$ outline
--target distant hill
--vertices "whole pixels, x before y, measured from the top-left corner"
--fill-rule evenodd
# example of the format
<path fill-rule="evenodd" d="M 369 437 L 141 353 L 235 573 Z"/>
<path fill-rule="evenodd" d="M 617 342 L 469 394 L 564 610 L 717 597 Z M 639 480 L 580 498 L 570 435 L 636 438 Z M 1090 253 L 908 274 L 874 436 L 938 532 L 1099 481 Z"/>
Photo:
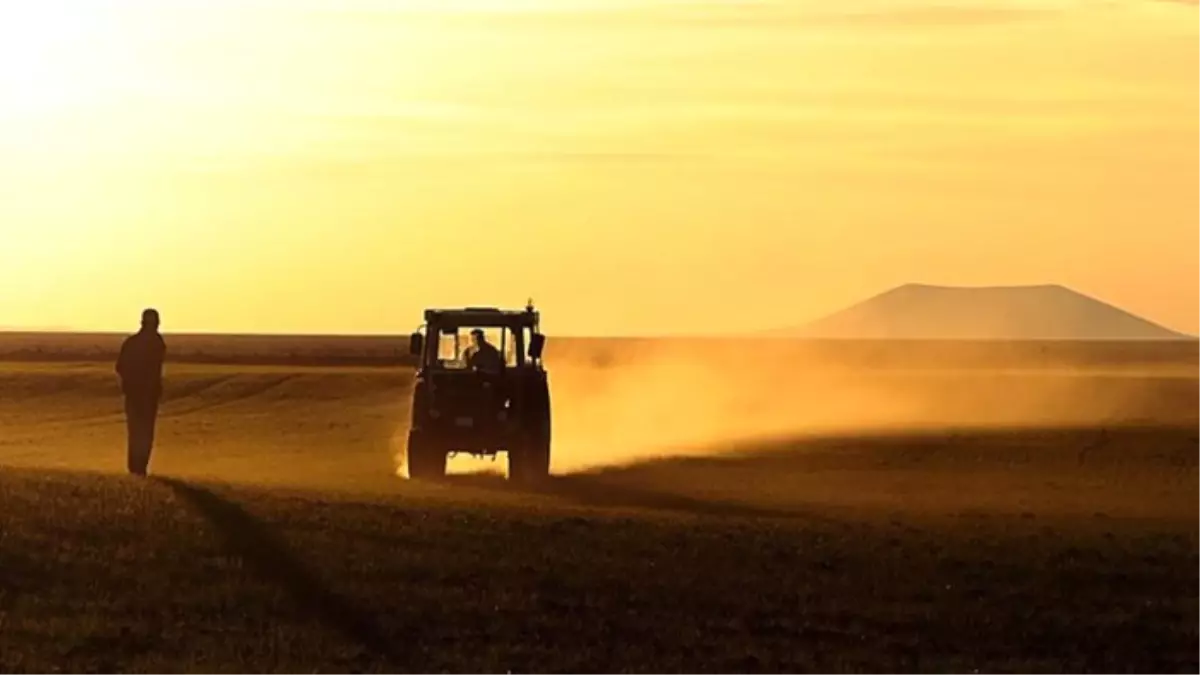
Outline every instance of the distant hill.
<path fill-rule="evenodd" d="M 804 326 L 774 333 L 800 337 L 836 339 L 915 339 L 1012 340 L 1174 340 L 1192 338 L 1136 316 L 1117 307 L 1059 285 L 979 287 L 954 287 L 919 284 L 906 284 L 882 293 Z"/>

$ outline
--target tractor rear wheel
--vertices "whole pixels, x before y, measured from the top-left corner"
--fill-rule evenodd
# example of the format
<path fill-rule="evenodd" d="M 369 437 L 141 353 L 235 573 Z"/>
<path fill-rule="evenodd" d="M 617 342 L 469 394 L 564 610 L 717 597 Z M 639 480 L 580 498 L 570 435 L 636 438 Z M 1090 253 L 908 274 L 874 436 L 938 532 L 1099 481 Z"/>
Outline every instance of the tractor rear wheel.
<path fill-rule="evenodd" d="M 549 475 L 551 448 L 551 430 L 549 400 L 547 393 L 540 402 L 539 409 L 531 423 L 527 426 L 519 447 L 509 451 L 509 475 L 514 481 L 525 484 L 532 484 L 546 480 Z"/>
<path fill-rule="evenodd" d="M 441 478 L 445 476 L 447 456 L 445 450 L 438 446 L 430 436 L 420 431 L 409 431 L 407 447 L 407 460 L 409 479 L 426 480 Z"/>
<path fill-rule="evenodd" d="M 545 480 L 549 475 L 550 456 L 548 435 L 528 437 L 523 441 L 521 447 L 509 451 L 509 476 L 516 482 L 529 485 Z"/>

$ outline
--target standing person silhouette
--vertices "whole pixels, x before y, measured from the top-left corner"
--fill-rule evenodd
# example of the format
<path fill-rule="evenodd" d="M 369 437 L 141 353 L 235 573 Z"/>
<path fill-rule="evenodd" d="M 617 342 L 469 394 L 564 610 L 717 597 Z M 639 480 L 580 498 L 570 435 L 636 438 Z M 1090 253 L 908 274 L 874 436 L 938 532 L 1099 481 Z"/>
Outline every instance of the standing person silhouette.
<path fill-rule="evenodd" d="M 128 437 L 127 456 L 128 471 L 133 475 L 146 476 L 153 442 L 158 406 L 162 391 L 162 367 L 166 351 L 165 342 L 159 332 L 159 315 L 156 309 L 145 309 L 142 314 L 140 330 L 123 341 L 116 364 L 116 370 L 123 395 Z"/>

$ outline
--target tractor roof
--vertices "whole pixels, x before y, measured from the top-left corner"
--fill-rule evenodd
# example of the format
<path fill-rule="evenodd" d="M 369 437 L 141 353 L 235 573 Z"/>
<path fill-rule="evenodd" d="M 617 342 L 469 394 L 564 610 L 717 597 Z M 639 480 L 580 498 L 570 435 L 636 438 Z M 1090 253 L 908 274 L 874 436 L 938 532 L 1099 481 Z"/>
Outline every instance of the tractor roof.
<path fill-rule="evenodd" d="M 425 322 L 446 326 L 480 326 L 484 327 L 493 326 L 536 326 L 538 319 L 538 312 L 530 307 L 522 310 L 503 310 L 493 307 L 468 307 L 464 308 L 452 308 L 430 309 L 425 310 Z"/>

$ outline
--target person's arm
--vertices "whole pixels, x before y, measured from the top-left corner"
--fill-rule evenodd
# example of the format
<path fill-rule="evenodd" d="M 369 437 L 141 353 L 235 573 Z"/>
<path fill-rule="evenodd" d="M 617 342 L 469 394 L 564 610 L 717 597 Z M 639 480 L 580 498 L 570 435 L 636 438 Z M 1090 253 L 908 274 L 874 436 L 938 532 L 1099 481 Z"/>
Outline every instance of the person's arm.
<path fill-rule="evenodd" d="M 165 362 L 166 350 L 165 341 L 160 336 L 157 353 L 157 367 L 155 371 L 155 393 L 157 397 L 161 398 L 162 394 L 163 366 Z"/>
<path fill-rule="evenodd" d="M 117 378 L 119 387 L 124 391 L 124 377 L 127 369 L 128 359 L 128 339 L 122 342 L 114 368 Z"/>

